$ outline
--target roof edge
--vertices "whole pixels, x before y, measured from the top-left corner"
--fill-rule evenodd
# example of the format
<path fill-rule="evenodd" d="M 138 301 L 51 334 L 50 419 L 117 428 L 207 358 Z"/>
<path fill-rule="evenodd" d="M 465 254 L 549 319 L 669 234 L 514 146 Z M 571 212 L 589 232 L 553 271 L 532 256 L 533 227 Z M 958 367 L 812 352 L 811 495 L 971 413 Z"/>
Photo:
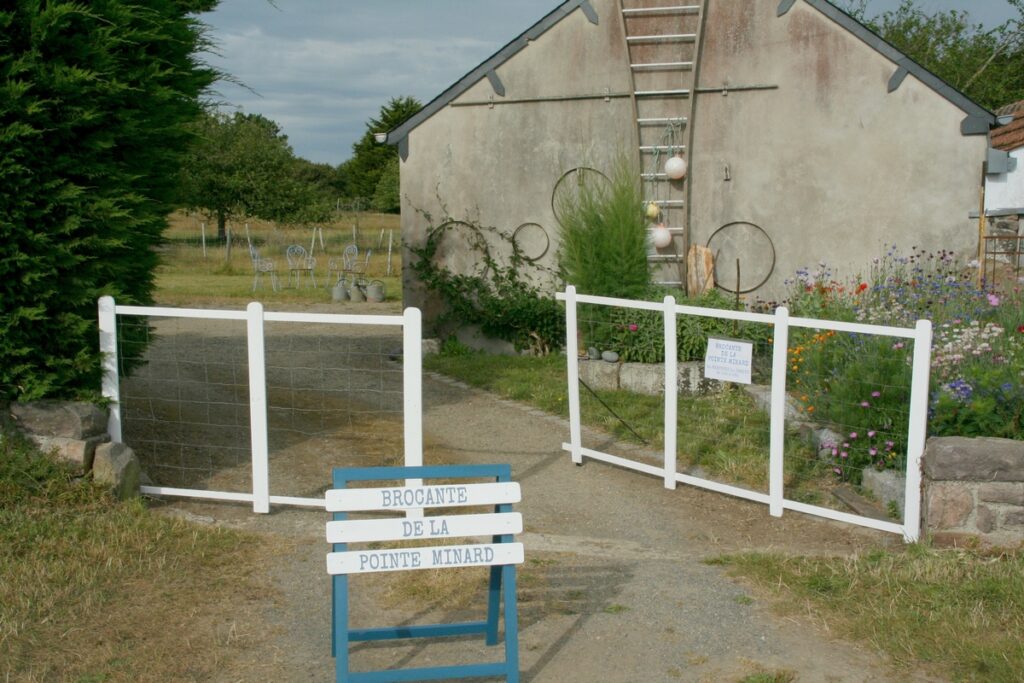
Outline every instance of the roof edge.
<path fill-rule="evenodd" d="M 963 111 L 971 121 L 971 125 L 962 126 L 962 134 L 967 135 L 988 133 L 988 127 L 996 124 L 996 115 L 974 101 L 930 71 L 910 58 L 859 21 L 827 0 L 803 0 L 808 4 L 853 34 L 869 46 L 896 64 L 898 70 L 903 69 Z M 989 126 L 977 125 L 983 121 Z"/>
<path fill-rule="evenodd" d="M 387 133 L 386 143 L 395 145 L 407 137 L 410 132 L 451 102 L 527 46 L 530 41 L 534 40 L 581 6 L 588 12 L 588 19 L 593 11 L 589 6 L 589 0 L 566 0 L 518 36 L 508 43 L 429 102 L 418 112 L 400 125 Z"/>

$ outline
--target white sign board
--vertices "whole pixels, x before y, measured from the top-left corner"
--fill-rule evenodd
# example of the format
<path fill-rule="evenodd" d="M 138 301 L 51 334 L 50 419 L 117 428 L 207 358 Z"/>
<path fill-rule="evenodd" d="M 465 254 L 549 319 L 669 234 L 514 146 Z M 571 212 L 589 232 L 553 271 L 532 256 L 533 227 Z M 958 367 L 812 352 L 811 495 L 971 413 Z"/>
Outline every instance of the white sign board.
<path fill-rule="evenodd" d="M 519 543 L 459 545 L 386 550 L 362 550 L 332 553 L 327 555 L 327 571 L 331 575 L 423 569 L 518 564 L 522 564 L 524 557 L 523 545 Z"/>
<path fill-rule="evenodd" d="M 705 378 L 745 384 L 752 384 L 752 367 L 753 343 L 745 341 L 715 338 L 709 338 L 704 365 Z"/>
<path fill-rule="evenodd" d="M 512 482 L 502 483 L 428 485 L 412 487 L 335 489 L 326 491 L 326 509 L 330 512 L 346 512 L 380 510 L 403 510 L 427 508 L 490 505 L 519 502 L 521 498 L 520 484 Z"/>
<path fill-rule="evenodd" d="M 453 537 L 507 535 L 521 533 L 523 527 L 521 513 L 494 513 L 428 517 L 412 519 L 404 518 L 327 522 L 327 542 L 332 543 L 358 543 L 363 542 L 444 538 Z"/>

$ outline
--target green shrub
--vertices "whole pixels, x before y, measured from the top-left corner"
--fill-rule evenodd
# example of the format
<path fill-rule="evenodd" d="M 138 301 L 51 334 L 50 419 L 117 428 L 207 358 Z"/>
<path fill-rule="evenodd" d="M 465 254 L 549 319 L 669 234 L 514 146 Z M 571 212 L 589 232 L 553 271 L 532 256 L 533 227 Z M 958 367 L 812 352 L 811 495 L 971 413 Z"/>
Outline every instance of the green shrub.
<path fill-rule="evenodd" d="M 213 9 L 217 0 L 153 0 L 143 3 L 109 0 L 88 2 L 15 0 L 0 10 L 0 338 L 0 399 L 79 396 L 97 391 L 100 374 L 96 304 L 98 296 L 111 293 L 124 303 L 150 303 L 156 251 L 174 193 L 179 159 L 188 142 L 185 125 L 200 112 L 199 96 L 217 76 L 195 56 L 206 47 L 202 25 L 189 13 Z"/>
<path fill-rule="evenodd" d="M 583 184 L 576 195 L 565 195 L 557 208 L 562 221 L 558 259 L 560 274 L 565 283 L 575 286 L 580 294 L 639 299 L 649 292 L 650 278 L 647 256 L 647 221 L 643 213 L 639 174 L 627 163 L 619 162 L 610 185 Z"/>

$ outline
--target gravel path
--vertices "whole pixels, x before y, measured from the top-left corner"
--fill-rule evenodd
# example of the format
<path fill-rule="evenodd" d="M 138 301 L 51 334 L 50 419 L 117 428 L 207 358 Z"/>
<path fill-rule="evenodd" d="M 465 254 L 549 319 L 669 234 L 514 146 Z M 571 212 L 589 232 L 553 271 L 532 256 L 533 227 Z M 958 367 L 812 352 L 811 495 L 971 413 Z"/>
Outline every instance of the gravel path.
<path fill-rule="evenodd" d="M 758 672 L 790 671 L 801 681 L 877 681 L 938 680 L 894 668 L 866 648 L 835 639 L 808 618 L 778 617 L 760 596 L 705 560 L 723 553 L 757 550 L 799 554 L 843 554 L 900 541 L 893 536 L 788 512 L 780 519 L 771 518 L 764 506 L 683 486 L 668 492 L 659 479 L 591 461 L 578 468 L 560 448 L 569 433 L 566 421 L 429 374 L 424 381 L 425 462 L 429 463 L 512 463 L 515 480 L 521 482 L 527 563 L 520 570 L 520 662 L 523 681 L 736 681 Z M 265 571 L 274 589 L 262 599 L 247 630 L 252 640 L 251 656 L 226 658 L 220 681 L 332 681 L 334 664 L 330 654 L 329 584 L 324 567 L 324 512 L 277 508 L 269 515 L 254 515 L 243 506 L 174 500 L 162 510 L 270 536 L 278 550 L 266 559 Z M 352 625 L 364 626 L 455 621 L 482 618 L 483 596 L 468 610 L 425 599 L 400 604 L 385 595 L 389 585 L 382 574 L 354 578 Z M 407 667 L 499 659 L 501 648 L 485 648 L 481 639 L 463 638 L 427 643 L 358 644 L 352 648 L 354 669 Z M 300 444 L 281 453 L 275 471 L 301 471 L 307 488 L 310 476 L 327 481 L 332 464 L 329 439 L 304 449 Z"/>

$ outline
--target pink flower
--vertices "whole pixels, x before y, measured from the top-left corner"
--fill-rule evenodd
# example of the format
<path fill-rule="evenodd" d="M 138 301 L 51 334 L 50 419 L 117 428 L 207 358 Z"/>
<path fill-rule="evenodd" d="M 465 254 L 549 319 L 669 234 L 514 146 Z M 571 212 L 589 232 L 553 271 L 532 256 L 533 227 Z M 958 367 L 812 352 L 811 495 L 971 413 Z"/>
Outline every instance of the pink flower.
<path fill-rule="evenodd" d="M 840 454 L 840 457 L 845 458 L 849 457 L 848 456 L 848 454 L 846 451 L 842 451 Z"/>
<path fill-rule="evenodd" d="M 865 408 L 870 407 L 870 403 L 867 401 L 863 401 L 859 404 L 862 405 L 860 406 Z"/>
<path fill-rule="evenodd" d="M 840 468 L 836 467 L 837 468 L 833 468 L 833 472 L 837 474 L 842 474 L 842 470 Z"/>
<path fill-rule="evenodd" d="M 831 451 L 832 456 L 837 456 L 838 454 L 838 449 L 836 448 L 832 448 Z"/>
<path fill-rule="evenodd" d="M 894 350 L 898 350 L 904 348 L 904 343 L 902 342 L 898 342 L 892 346 L 893 351 Z"/>
<path fill-rule="evenodd" d="M 997 295 L 993 293 L 989 293 L 987 296 L 988 301 L 991 306 L 998 306 L 1000 303 L 1000 299 Z"/>
<path fill-rule="evenodd" d="M 857 432 L 851 432 L 850 434 L 850 438 L 852 439 L 856 439 L 857 437 Z"/>
<path fill-rule="evenodd" d="M 867 435 L 868 435 L 869 438 L 873 438 L 876 434 L 877 432 L 874 430 L 870 430 Z"/>
<path fill-rule="evenodd" d="M 634 332 L 638 330 L 638 325 L 636 324 L 630 324 L 628 327 L 629 330 Z"/>
<path fill-rule="evenodd" d="M 869 454 L 872 456 L 876 455 L 878 451 L 877 450 L 876 448 L 870 448 L 869 450 Z"/>
<path fill-rule="evenodd" d="M 880 391 L 873 391 L 871 394 L 872 397 L 876 398 L 880 397 L 881 393 Z"/>

